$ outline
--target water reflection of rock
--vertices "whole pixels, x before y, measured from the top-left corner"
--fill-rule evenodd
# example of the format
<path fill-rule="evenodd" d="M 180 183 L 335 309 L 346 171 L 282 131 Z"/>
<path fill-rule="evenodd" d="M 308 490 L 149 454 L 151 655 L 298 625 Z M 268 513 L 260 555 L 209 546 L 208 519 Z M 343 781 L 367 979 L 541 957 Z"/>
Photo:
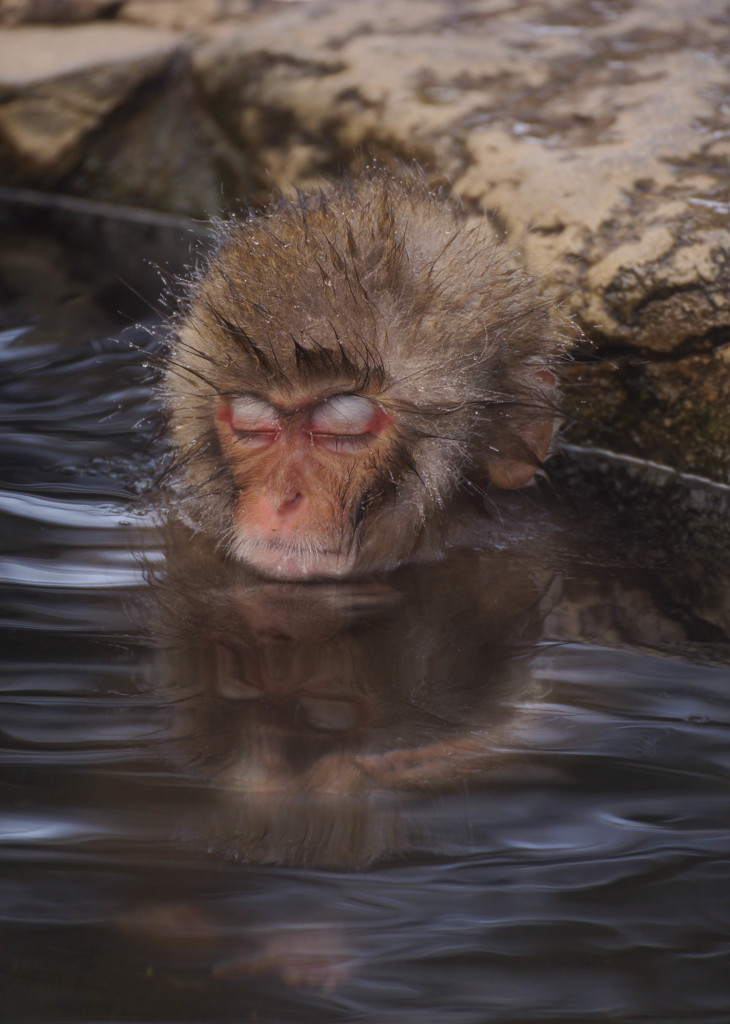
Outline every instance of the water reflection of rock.
<path fill-rule="evenodd" d="M 223 563 L 204 541 L 178 536 L 161 591 L 164 675 L 173 710 L 173 758 L 186 774 L 211 784 L 217 797 L 210 829 L 217 847 L 248 860 L 339 865 L 360 865 L 399 847 L 399 801 L 414 791 L 433 793 L 459 785 L 472 774 L 503 763 L 533 690 L 527 661 L 540 633 L 540 602 L 551 577 L 514 550 L 486 553 L 458 550 L 442 562 L 405 568 L 383 579 L 331 584 L 286 584 L 263 581 L 240 567 Z"/>

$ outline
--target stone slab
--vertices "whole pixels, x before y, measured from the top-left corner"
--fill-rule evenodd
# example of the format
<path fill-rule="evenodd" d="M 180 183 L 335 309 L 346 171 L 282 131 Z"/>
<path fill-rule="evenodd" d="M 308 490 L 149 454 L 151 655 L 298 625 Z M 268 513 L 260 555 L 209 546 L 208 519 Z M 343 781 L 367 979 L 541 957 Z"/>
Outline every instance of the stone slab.
<path fill-rule="evenodd" d="M 182 36 L 173 32 L 139 27 L 111 22 L 98 22 L 71 26 L 25 25 L 0 30 L 0 90 L 20 92 L 34 86 L 69 76 L 83 74 L 95 69 L 116 64 L 129 64 L 170 55 L 180 44 Z"/>

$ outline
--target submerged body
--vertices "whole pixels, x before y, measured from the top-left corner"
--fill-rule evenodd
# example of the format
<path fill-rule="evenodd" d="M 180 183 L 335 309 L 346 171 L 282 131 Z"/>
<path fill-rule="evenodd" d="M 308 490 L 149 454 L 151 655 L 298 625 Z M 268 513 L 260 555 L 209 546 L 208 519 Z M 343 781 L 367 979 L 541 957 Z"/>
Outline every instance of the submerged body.
<path fill-rule="evenodd" d="M 216 248 L 191 284 L 185 309 L 178 320 L 167 379 L 171 426 L 184 481 L 182 498 L 187 520 L 215 537 L 228 553 L 270 577 L 298 579 L 351 575 L 394 566 L 443 529 L 458 495 L 487 486 L 517 487 L 531 479 L 547 451 L 553 431 L 552 364 L 562 345 L 533 282 L 480 227 L 469 227 L 455 204 L 431 194 L 419 178 L 401 181 L 377 173 L 371 177 L 278 205 L 259 216 L 222 225 Z"/>

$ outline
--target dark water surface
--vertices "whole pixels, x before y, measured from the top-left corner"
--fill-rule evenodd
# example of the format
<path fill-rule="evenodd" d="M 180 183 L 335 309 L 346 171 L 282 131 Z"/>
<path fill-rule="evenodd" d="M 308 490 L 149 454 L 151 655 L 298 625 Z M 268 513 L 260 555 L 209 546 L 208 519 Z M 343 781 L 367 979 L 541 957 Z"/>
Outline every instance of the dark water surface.
<path fill-rule="evenodd" d="M 617 469 L 595 457 L 565 456 L 552 492 L 513 498 L 478 537 L 437 565 L 416 566 L 356 585 L 269 585 L 227 565 L 182 530 L 163 531 L 152 512 L 131 501 L 155 475 L 154 405 L 141 355 L 119 339 L 118 296 L 81 243 L 57 262 L 59 238 L 25 231 L 12 237 L 3 257 L 5 328 L 0 338 L 2 585 L 0 900 L 2 927 L 0 999 L 7 1021 L 334 1022 L 468 1024 L 583 1021 L 727 1022 L 730 1018 L 730 592 L 723 538 L 724 492 L 685 481 L 678 505 L 645 469 L 616 483 Z M 26 281 L 39 316 L 32 331 L 20 284 Z"/>

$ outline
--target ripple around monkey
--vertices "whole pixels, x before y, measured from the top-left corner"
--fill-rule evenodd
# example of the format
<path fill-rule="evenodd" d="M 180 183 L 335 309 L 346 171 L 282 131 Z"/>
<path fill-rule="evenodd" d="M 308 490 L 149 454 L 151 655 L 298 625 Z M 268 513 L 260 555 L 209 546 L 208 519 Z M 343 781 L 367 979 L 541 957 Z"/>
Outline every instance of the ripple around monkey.
<path fill-rule="evenodd" d="M 489 486 L 516 488 L 530 481 L 548 451 L 555 422 L 552 367 L 565 345 L 534 282 L 491 237 L 483 224 L 469 225 L 455 202 L 433 194 L 418 175 L 398 179 L 378 170 L 367 177 L 277 204 L 261 215 L 220 224 L 216 246 L 190 283 L 173 331 L 165 388 L 181 486 L 178 506 L 189 523 L 215 537 L 228 554 L 268 576 L 291 579 L 346 576 L 394 566 L 417 552 L 437 549 L 459 502 Z"/>

